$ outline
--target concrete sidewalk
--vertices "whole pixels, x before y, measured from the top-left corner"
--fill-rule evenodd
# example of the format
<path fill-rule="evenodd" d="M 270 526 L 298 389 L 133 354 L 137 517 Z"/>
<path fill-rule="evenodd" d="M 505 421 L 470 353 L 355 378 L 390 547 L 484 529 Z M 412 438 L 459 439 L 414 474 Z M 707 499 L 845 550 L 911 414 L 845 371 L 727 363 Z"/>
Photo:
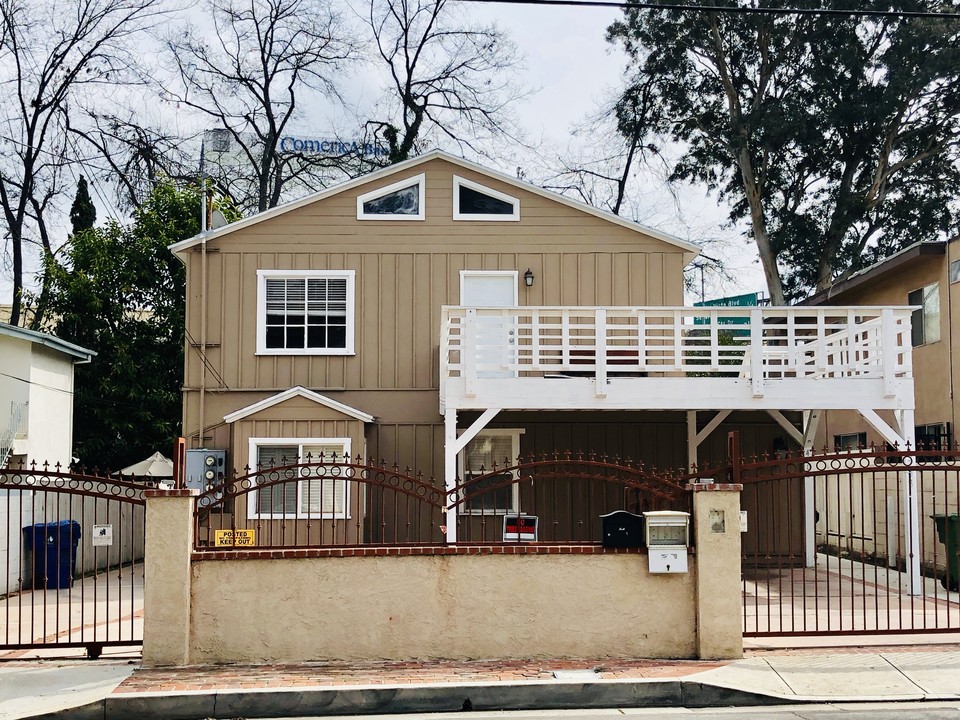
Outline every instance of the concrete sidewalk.
<path fill-rule="evenodd" d="M 560 660 L 445 662 L 315 663 L 292 665 L 194 667 L 175 669 L 141 669 L 129 662 L 109 661 L 46 662 L 24 661 L 0 665 L 0 719 L 42 717 L 75 720 L 134 718 L 138 720 L 198 720 L 202 718 L 275 717 L 433 711 L 631 707 L 709 707 L 881 701 L 960 700 L 960 645 L 915 647 L 855 648 L 754 652 L 742 661 L 724 662 L 633 660 Z"/>

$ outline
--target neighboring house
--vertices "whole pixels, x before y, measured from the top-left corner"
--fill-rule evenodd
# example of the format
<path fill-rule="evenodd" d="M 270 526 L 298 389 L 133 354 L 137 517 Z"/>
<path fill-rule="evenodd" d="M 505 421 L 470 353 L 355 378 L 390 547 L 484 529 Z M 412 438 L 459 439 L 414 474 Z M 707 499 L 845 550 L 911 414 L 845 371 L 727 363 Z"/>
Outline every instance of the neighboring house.
<path fill-rule="evenodd" d="M 422 473 L 441 487 L 519 455 L 579 451 L 643 462 L 646 466 L 677 470 L 726 458 L 725 429 L 740 429 L 746 453 L 770 453 L 804 441 L 819 417 L 798 428 L 791 420 L 803 409 L 912 407 L 912 386 L 904 378 L 910 350 L 885 366 L 837 366 L 847 336 L 828 333 L 806 310 L 790 308 L 683 308 L 683 269 L 699 252 L 693 244 L 441 152 L 433 152 L 170 246 L 188 270 L 183 430 L 190 447 L 226 450 L 229 468 L 268 466 L 285 458 L 335 452 L 381 459 Z M 247 506 L 248 517 L 275 519 L 303 517 L 308 508 L 304 499 L 264 494 Z M 518 493 L 492 491 L 460 513 L 504 513 L 517 510 Z M 891 311 L 883 328 L 890 344 L 905 342 L 910 314 Z M 351 506 L 364 500 L 334 493 L 317 504 L 336 516 L 353 517 Z M 862 333 L 881 333 L 880 314 L 868 313 L 858 319 Z M 448 539 L 455 534 L 452 514 L 447 523 Z"/>
<path fill-rule="evenodd" d="M 828 290 L 816 294 L 803 303 L 812 307 L 909 305 L 913 308 L 911 342 L 916 407 L 913 420 L 902 430 L 907 442 L 919 449 L 939 449 L 956 444 L 956 425 L 960 401 L 955 392 L 960 376 L 960 362 L 955 357 L 960 336 L 960 241 L 918 242 L 836 283 Z M 895 517 L 902 516 L 902 500 L 894 496 L 884 497 L 881 477 L 873 483 L 855 488 L 842 500 L 854 508 L 851 514 L 841 508 L 840 517 L 849 517 L 849 522 L 840 522 L 838 518 L 829 518 L 830 543 L 853 549 L 865 543 L 869 551 L 882 556 L 890 556 L 897 537 L 885 530 Z M 817 445 L 853 452 L 862 449 L 891 447 L 890 439 L 855 413 L 832 411 L 823 417 Z M 937 484 L 938 473 L 928 470 L 921 474 L 922 485 L 920 519 L 924 525 L 920 532 L 932 538 L 934 531 L 929 515 L 942 510 L 944 501 L 955 507 L 956 488 Z M 894 413 L 884 412 L 880 416 L 895 426 Z M 876 497 L 876 503 L 862 500 Z M 856 511 L 863 504 L 865 511 Z"/>
<path fill-rule="evenodd" d="M 50 335 L 0 323 L 0 450 L 0 467 L 30 467 L 32 462 L 41 467 L 47 462 L 52 470 L 58 463 L 65 473 L 72 460 L 74 365 L 91 362 L 96 353 Z M 20 529 L 42 515 L 44 508 L 37 507 L 33 492 L 0 490 L 0 528 L 6 528 L 9 536 L 0 540 L 0 567 L 5 577 L 2 587 L 13 587 L 20 572 Z"/>
<path fill-rule="evenodd" d="M 960 240 L 947 242 L 923 242 L 912 245 L 895 254 L 856 273 L 808 299 L 804 304 L 811 306 L 844 305 L 881 306 L 896 305 L 913 307 L 911 337 L 916 406 L 914 428 L 917 442 L 921 447 L 953 443 L 960 398 L 955 397 L 954 389 L 960 381 L 960 364 L 954 357 L 960 337 Z M 855 450 L 858 446 L 883 445 L 887 440 L 860 418 L 849 413 L 828 413 L 821 424 L 821 441 L 830 447 Z"/>

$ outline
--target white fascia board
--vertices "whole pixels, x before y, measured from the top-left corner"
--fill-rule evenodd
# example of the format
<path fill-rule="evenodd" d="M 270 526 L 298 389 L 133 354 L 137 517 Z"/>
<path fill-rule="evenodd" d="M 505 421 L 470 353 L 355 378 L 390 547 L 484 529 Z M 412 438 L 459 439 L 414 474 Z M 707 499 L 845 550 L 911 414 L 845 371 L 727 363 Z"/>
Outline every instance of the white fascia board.
<path fill-rule="evenodd" d="M 56 336 L 0 322 L 0 335 L 4 335 L 35 344 L 39 344 L 75 358 L 75 364 L 83 364 L 88 363 L 97 356 L 96 352 L 61 339 Z"/>
<path fill-rule="evenodd" d="M 700 246 L 674 236 L 637 223 L 579 201 L 539 187 L 511 176 L 439 150 L 433 150 L 421 156 L 396 164 L 307 196 L 298 200 L 286 203 L 215 230 L 208 231 L 169 246 L 169 250 L 176 254 L 203 242 L 207 242 L 243 228 L 253 225 L 365 184 L 399 173 L 435 159 L 442 159 L 452 164 L 559 203 L 679 248 L 684 251 L 684 265 L 700 255 Z"/>
<path fill-rule="evenodd" d="M 307 389 L 301 386 L 296 386 L 247 406 L 224 416 L 224 421 L 229 424 L 295 397 L 302 397 L 313 401 L 319 404 L 366 423 L 376 422 L 374 416 Z"/>
<path fill-rule="evenodd" d="M 539 187 L 534 184 L 520 180 L 509 175 L 445 153 L 439 153 L 442 158 L 452 163 L 520 189 L 525 190 L 546 199 L 551 200 L 629 229 L 649 236 L 685 250 L 685 263 L 689 262 L 699 255 L 702 249 L 695 244 L 671 235 L 640 224 L 588 204 Z"/>
<path fill-rule="evenodd" d="M 297 200 L 285 203 L 214 230 L 208 231 L 168 246 L 168 249 L 174 253 L 178 253 L 201 243 L 206 242 L 308 205 L 365 184 L 403 171 L 439 157 L 449 158 L 440 151 L 434 151 L 353 179 L 332 187 L 306 196 Z"/>

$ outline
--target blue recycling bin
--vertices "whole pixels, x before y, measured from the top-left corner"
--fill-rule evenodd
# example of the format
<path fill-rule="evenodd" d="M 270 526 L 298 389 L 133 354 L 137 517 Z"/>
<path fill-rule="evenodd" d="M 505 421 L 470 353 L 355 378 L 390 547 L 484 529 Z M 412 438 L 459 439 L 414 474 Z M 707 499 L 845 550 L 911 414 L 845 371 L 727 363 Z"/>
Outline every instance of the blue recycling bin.
<path fill-rule="evenodd" d="M 72 520 L 63 520 L 55 522 L 35 524 L 22 529 L 25 548 L 32 553 L 33 588 L 61 589 L 71 587 L 75 572 L 77 549 L 81 535 L 80 524 Z"/>

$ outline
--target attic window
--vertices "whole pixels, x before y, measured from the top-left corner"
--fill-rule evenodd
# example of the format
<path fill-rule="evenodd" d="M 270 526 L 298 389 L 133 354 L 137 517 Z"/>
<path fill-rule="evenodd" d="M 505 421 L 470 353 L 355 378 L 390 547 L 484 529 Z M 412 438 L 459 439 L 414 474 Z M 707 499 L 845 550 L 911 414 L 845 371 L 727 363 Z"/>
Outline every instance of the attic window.
<path fill-rule="evenodd" d="M 454 175 L 454 201 L 453 216 L 454 220 L 505 221 L 519 221 L 520 202 L 517 198 Z"/>
<path fill-rule="evenodd" d="M 357 218 L 361 220 L 424 220 L 424 195 L 425 175 L 421 174 L 357 196 Z"/>

